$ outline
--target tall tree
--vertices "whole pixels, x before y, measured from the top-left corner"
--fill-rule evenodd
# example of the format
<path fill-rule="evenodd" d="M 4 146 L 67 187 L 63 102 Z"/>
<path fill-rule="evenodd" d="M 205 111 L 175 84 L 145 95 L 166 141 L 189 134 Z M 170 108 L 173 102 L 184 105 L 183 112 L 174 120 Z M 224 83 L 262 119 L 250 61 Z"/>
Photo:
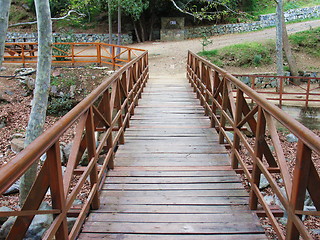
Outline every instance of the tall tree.
<path fill-rule="evenodd" d="M 32 107 L 26 132 L 25 147 L 38 137 L 42 133 L 45 121 L 49 93 L 52 53 L 52 24 L 50 10 L 49 0 L 35 0 L 38 30 L 38 52 L 37 71 Z M 20 187 L 20 204 L 22 205 L 24 202 L 37 174 L 38 161 L 25 173 L 21 180 Z"/>
<path fill-rule="evenodd" d="M 2 64 L 4 56 L 5 43 L 7 30 L 8 26 L 9 13 L 11 2 L 11 0 L 0 0 L 0 7 L 1 5 L 0 12 L 0 72 L 2 69 Z"/>
<path fill-rule="evenodd" d="M 284 24 L 282 23 L 283 19 L 282 17 L 283 11 L 283 1 L 281 0 L 277 0 L 276 3 L 277 3 L 276 14 L 277 18 L 276 25 L 276 46 L 277 66 L 277 74 L 278 76 L 282 76 L 284 75 L 283 64 L 283 26 Z"/>

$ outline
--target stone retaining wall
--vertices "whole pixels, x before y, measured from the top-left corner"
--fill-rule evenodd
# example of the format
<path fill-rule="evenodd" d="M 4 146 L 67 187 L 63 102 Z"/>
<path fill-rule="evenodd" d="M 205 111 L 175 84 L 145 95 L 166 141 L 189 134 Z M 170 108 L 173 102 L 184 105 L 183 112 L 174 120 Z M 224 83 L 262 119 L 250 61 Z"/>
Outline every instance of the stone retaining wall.
<path fill-rule="evenodd" d="M 245 23 L 232 24 L 218 25 L 207 26 L 192 28 L 185 28 L 185 34 L 186 38 L 198 38 L 203 36 L 203 34 L 208 36 L 228 34 L 233 33 L 237 33 L 253 31 L 268 27 L 276 26 L 276 18 L 275 14 L 268 14 L 260 16 L 260 21 Z M 288 11 L 284 14 L 286 21 L 291 21 L 305 19 L 320 17 L 320 6 L 316 6 L 314 7 L 306 8 L 292 9 Z"/>
<path fill-rule="evenodd" d="M 79 33 L 69 34 L 57 33 L 53 33 L 53 37 L 56 39 L 59 38 L 64 42 L 68 41 L 75 42 L 100 42 L 109 43 L 109 34 L 95 34 Z M 21 42 L 25 41 L 24 38 L 28 42 L 37 42 L 37 33 L 26 33 L 12 32 L 8 32 L 7 35 L 8 42 L 13 42 L 13 40 L 18 41 L 16 42 Z M 127 45 L 125 44 L 130 44 L 133 42 L 132 37 L 131 35 L 127 34 L 122 34 L 122 44 Z M 117 34 L 112 34 L 113 42 L 115 45 L 117 42 Z"/>

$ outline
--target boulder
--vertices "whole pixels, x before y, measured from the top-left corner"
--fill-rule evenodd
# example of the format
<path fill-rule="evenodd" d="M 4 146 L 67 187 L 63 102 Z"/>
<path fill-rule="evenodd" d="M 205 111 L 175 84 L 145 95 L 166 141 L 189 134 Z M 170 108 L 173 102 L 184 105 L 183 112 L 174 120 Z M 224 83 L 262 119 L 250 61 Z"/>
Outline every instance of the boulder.
<path fill-rule="evenodd" d="M 1 206 L 3 207 L 0 207 L 0 212 L 9 211 L 14 211 L 10 208 L 5 206 Z M 1 225 L 8 220 L 9 217 L 0 217 L 0 225 Z"/>
<path fill-rule="evenodd" d="M 8 190 L 3 193 L 3 195 L 7 195 L 14 194 L 19 192 L 20 184 L 20 180 L 16 181 L 13 185 L 10 186 Z"/>
<path fill-rule="evenodd" d="M 291 143 L 298 142 L 298 138 L 293 134 L 291 133 L 286 136 L 286 140 Z"/>
<path fill-rule="evenodd" d="M 265 188 L 269 186 L 270 185 L 268 181 L 264 175 L 262 173 L 260 179 L 259 188 L 260 190 Z"/>
<path fill-rule="evenodd" d="M 24 140 L 26 139 L 22 138 L 13 138 L 11 141 L 11 148 L 13 152 L 17 154 L 17 153 L 21 152 L 24 148 Z"/>

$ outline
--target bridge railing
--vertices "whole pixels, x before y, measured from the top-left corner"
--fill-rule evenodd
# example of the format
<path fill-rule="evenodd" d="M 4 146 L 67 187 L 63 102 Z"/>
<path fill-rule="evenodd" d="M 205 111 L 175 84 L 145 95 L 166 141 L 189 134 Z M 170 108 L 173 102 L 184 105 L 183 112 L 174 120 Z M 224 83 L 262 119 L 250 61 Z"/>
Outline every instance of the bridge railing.
<path fill-rule="evenodd" d="M 103 64 L 112 65 L 113 69 L 117 67 L 122 67 L 126 63 L 139 56 L 144 50 L 140 49 L 117 45 L 114 45 L 103 43 L 94 42 L 92 43 L 57 42 L 53 44 L 53 51 L 52 62 L 57 63 L 65 63 L 73 65 L 80 63 L 94 63 L 102 66 Z M 28 63 L 37 63 L 38 47 L 38 43 L 34 42 L 11 42 L 9 43 L 5 43 L 5 48 L 4 63 L 21 63 L 25 66 Z"/>
<path fill-rule="evenodd" d="M 242 82 L 230 74 L 193 53 L 189 51 L 187 65 L 187 77 L 192 85 L 206 113 L 211 119 L 211 125 L 216 128 L 219 133 L 219 142 L 230 147 L 231 151 L 231 165 L 235 170 L 244 174 L 249 183 L 250 191 L 249 205 L 252 210 L 256 210 L 262 207 L 279 239 L 299 239 L 300 235 L 304 240 L 313 238 L 301 219 L 303 215 L 320 216 L 320 193 L 319 189 L 320 183 L 319 169 L 316 168 L 314 161 L 320 157 L 320 138 L 308 129 Z M 271 204 L 267 203 L 259 187 L 260 179 L 263 174 L 271 186 L 270 191 L 276 195 L 288 215 L 288 220 L 285 228 L 286 236 L 281 227 Z M 292 164 L 296 165 L 292 174 L 289 169 L 286 157 L 286 151 L 281 144 L 277 128 L 276 122 L 281 124 L 298 138 L 298 142 L 294 158 Z M 304 203 L 307 190 L 317 211 L 304 211 Z"/>
<path fill-rule="evenodd" d="M 39 161 L 40 157 L 46 155 L 45 161 L 41 163 L 41 168 L 25 202 L 20 211 L 0 212 L 0 216 L 18 216 L 9 234 L 7 239 L 23 239 L 35 215 L 44 214 L 53 214 L 54 220 L 42 239 L 75 239 L 90 208 L 99 209 L 99 190 L 102 186 L 107 170 L 113 167 L 113 158 L 118 144 L 124 144 L 124 130 L 129 127 L 130 116 L 134 114 L 134 109 L 137 104 L 149 76 L 148 65 L 148 53 L 144 52 L 107 79 L 89 95 L 68 113 L 47 130 L 14 158 L 0 168 L 0 192 L 2 193 L 18 180 L 33 164 Z M 60 143 L 65 135 L 71 129 L 68 135 L 73 135 L 71 151 L 66 166 L 63 171 L 60 156 L 61 148 Z M 44 199 L 52 204 L 52 210 L 39 210 L 40 205 Z M 77 220 L 68 234 L 67 217 L 77 217 Z M 77 205 L 74 201 L 81 194 L 85 194 L 84 204 Z M 81 167 L 80 163 L 87 154 L 87 163 Z"/>
<path fill-rule="evenodd" d="M 307 107 L 313 104 L 313 106 L 320 104 L 320 78 L 318 77 L 287 76 L 256 75 L 232 74 L 236 77 L 244 82 L 253 89 L 259 93 L 263 94 L 263 96 L 275 103 L 276 103 L 281 107 L 284 102 L 300 102 L 304 103 L 304 106 Z"/>

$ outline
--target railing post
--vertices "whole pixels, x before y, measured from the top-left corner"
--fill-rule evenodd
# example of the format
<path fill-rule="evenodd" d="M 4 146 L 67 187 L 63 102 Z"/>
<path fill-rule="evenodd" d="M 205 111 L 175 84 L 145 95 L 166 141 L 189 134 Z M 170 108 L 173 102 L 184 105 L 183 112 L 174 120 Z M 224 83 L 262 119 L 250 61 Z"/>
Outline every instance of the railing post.
<path fill-rule="evenodd" d="M 219 73 L 216 71 L 214 71 L 214 75 L 212 90 L 212 95 L 214 96 L 216 92 L 217 90 L 218 92 L 219 78 Z M 216 115 L 217 106 L 215 104 L 214 99 L 212 99 L 212 114 L 215 115 Z M 211 119 L 211 128 L 215 128 L 215 120 L 212 116 Z"/>
<path fill-rule="evenodd" d="M 231 165 L 233 169 L 237 169 L 239 161 L 236 154 L 235 155 L 235 151 L 238 151 L 240 146 L 240 139 L 236 129 L 238 128 L 238 123 L 241 121 L 243 104 L 244 104 L 243 92 L 239 89 L 237 90 L 236 107 L 236 111 L 234 124 L 233 128 L 234 132 L 234 139 L 232 148 L 231 159 Z M 240 129 L 237 130 L 241 131 Z"/>
<path fill-rule="evenodd" d="M 260 178 L 261 176 L 261 171 L 258 166 L 257 163 L 257 159 L 261 159 L 262 161 L 263 153 L 263 144 L 265 136 L 266 120 L 262 109 L 259 105 L 258 110 L 258 115 L 256 132 L 255 137 L 255 146 L 254 150 L 253 167 L 251 178 L 251 181 L 250 181 L 252 185 L 257 185 L 259 189 Z M 252 187 L 251 186 L 249 202 L 249 206 L 251 210 L 257 210 L 258 198 Z"/>
<path fill-rule="evenodd" d="M 282 104 L 283 92 L 284 82 L 284 78 L 283 77 L 279 77 L 280 79 L 280 83 L 279 96 L 280 100 L 279 101 L 280 108 L 282 108 Z"/>
<path fill-rule="evenodd" d="M 131 60 L 131 53 L 132 49 L 128 49 L 128 62 L 132 61 Z"/>
<path fill-rule="evenodd" d="M 102 102 L 103 100 L 103 108 L 104 116 L 107 122 L 111 125 L 112 121 L 112 110 L 110 104 L 110 95 L 109 88 L 104 92 Z M 113 142 L 112 129 L 111 132 L 108 137 L 106 143 L 106 148 L 105 150 L 109 151 L 111 148 L 113 152 Z M 112 155 L 108 163 L 108 167 L 109 169 L 113 169 L 114 167 L 114 153 L 112 153 Z"/>
<path fill-rule="evenodd" d="M 62 175 L 61 161 L 60 156 L 60 145 L 58 141 L 47 151 L 47 160 L 49 165 L 50 185 L 51 194 L 52 202 L 52 208 L 61 210 L 61 214 L 63 219 L 55 235 L 56 239 L 68 239 L 68 227 L 67 220 L 66 203 L 63 184 Z M 55 216 L 58 217 L 59 215 Z"/>
<path fill-rule="evenodd" d="M 101 53 L 101 46 L 98 42 L 96 46 L 97 54 L 97 63 L 100 65 L 98 66 L 102 66 Z"/>
<path fill-rule="evenodd" d="M 311 164 L 312 160 L 311 155 L 312 151 L 300 140 L 299 140 L 297 148 L 297 152 L 296 163 L 293 174 L 293 180 L 292 191 L 291 196 L 289 201 L 290 207 L 294 211 L 299 210 L 303 210 L 306 192 L 307 187 L 309 178 Z M 288 216 L 287 230 L 287 234 L 286 239 L 294 240 L 298 240 L 300 235 L 298 230 L 294 224 L 292 218 L 294 216 Z M 297 216 L 301 219 L 301 214 Z"/>
<path fill-rule="evenodd" d="M 111 47 L 112 51 L 112 62 L 113 70 L 115 70 L 115 66 L 116 68 L 115 63 L 115 47 L 113 46 Z"/>
<path fill-rule="evenodd" d="M 74 66 L 75 62 L 75 56 L 74 47 L 74 43 L 72 43 L 71 46 L 71 51 L 72 57 L 71 55 L 72 61 L 72 66 Z"/>
<path fill-rule="evenodd" d="M 93 110 L 90 106 L 89 111 L 89 112 L 86 123 L 86 133 L 88 156 L 89 161 L 93 161 L 96 156 L 96 141 L 94 132 L 95 132 L 93 116 Z M 94 166 L 91 171 L 90 176 L 90 182 L 92 188 L 95 184 L 99 184 L 97 182 L 98 178 L 97 165 L 95 162 Z M 91 204 L 91 208 L 94 209 L 98 209 L 100 205 L 99 194 L 97 191 L 94 196 Z"/>
<path fill-rule="evenodd" d="M 220 121 L 219 138 L 219 142 L 220 144 L 224 144 L 224 140 L 225 138 L 223 132 L 224 127 L 225 129 L 226 119 L 226 118 L 223 113 L 227 108 L 228 100 L 228 94 L 227 83 L 227 79 L 225 78 L 223 78 L 223 82 L 222 99 L 222 107 L 220 115 Z"/>
<path fill-rule="evenodd" d="M 311 79 L 308 79 L 307 90 L 306 96 L 306 100 L 305 107 L 309 107 L 308 106 L 310 94 L 310 89 Z"/>
<path fill-rule="evenodd" d="M 25 45 L 21 44 L 21 53 L 23 65 L 24 69 L 26 67 L 25 56 L 24 50 L 24 46 Z"/>

